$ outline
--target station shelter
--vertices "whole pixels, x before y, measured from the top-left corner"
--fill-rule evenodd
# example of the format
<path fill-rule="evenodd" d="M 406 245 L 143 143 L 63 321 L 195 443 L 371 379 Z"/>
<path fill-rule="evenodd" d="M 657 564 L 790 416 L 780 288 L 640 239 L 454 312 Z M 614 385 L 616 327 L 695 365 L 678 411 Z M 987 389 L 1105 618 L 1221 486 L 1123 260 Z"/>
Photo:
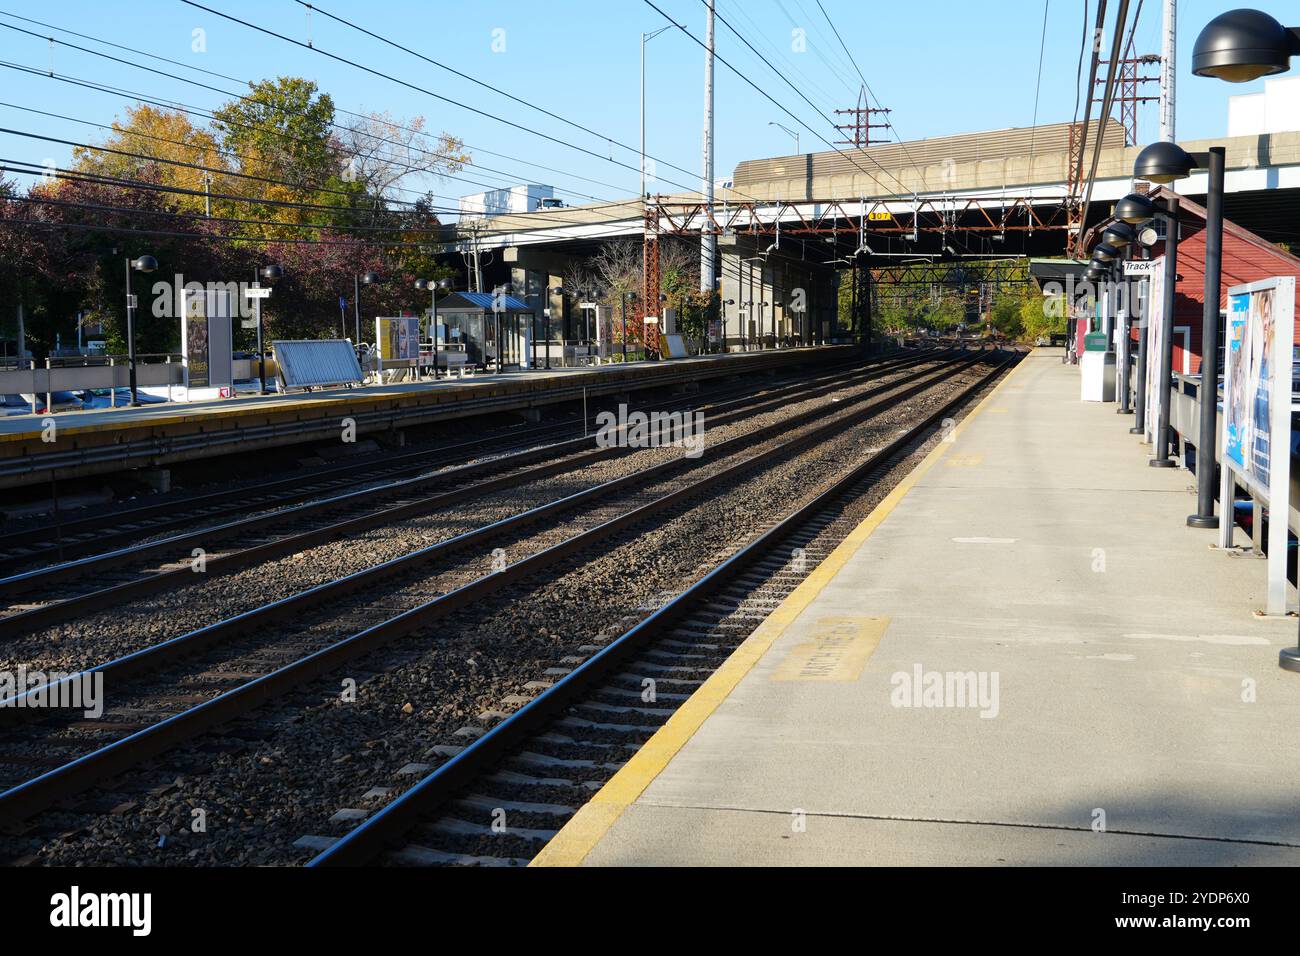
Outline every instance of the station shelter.
<path fill-rule="evenodd" d="M 437 304 L 438 344 L 440 349 L 459 350 L 466 353 L 466 364 L 488 370 L 529 367 L 536 321 L 534 309 L 518 298 L 501 293 L 456 292 Z"/>

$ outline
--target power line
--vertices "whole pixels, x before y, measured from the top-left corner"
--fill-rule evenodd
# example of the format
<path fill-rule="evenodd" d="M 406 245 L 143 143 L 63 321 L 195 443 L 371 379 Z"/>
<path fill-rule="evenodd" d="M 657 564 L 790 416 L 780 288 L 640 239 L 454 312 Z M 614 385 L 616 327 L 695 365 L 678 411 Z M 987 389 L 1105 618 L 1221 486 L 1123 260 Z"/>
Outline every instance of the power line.
<path fill-rule="evenodd" d="M 629 151 L 639 153 L 639 149 L 621 143 L 582 124 L 562 116 L 502 89 L 440 62 L 344 18 L 331 13 L 305 0 L 294 0 L 299 4 L 343 25 L 479 86 L 597 138 Z M 691 171 L 665 162 L 668 167 L 690 176 Z M 181 0 L 190 5 L 218 13 L 190 0 Z"/>
<path fill-rule="evenodd" d="M 161 76 L 176 80 L 243 101 L 248 102 L 252 101 L 250 97 L 229 91 L 194 80 L 142 65 L 134 63 L 94 50 L 64 41 L 51 38 L 41 38 L 56 42 L 70 49 L 104 58 L 114 62 L 120 63 Z M 332 121 L 328 124 L 333 128 L 349 133 L 357 133 L 379 142 L 383 142 L 387 144 L 431 156 L 438 159 L 445 160 L 445 156 L 435 151 L 412 146 L 396 140 L 392 140 L 364 130 L 355 130 L 351 127 Z M 494 189 L 500 188 L 499 184 L 485 183 L 465 177 L 459 173 L 455 172 L 436 173 L 432 171 L 394 161 L 395 164 L 422 173 L 430 173 L 447 178 L 458 176 L 465 182 L 475 185 L 479 185 Z M 46 76 L 53 79 L 66 79 L 66 77 L 49 70 L 41 70 L 18 64 L 3 63 L 5 66 L 29 72 L 35 75 Z M 476 163 L 471 160 L 465 160 L 462 165 L 471 166 L 501 174 L 507 182 L 516 181 L 520 178 L 513 173 L 503 170 L 495 170 L 480 163 Z M 8 29 L 35 37 L 40 37 L 33 32 L 5 23 L 0 23 L 0 27 Z M 558 191 L 571 195 L 592 199 L 598 202 L 610 200 L 603 200 L 598 197 L 576 192 L 572 190 L 561 189 Z M 247 124 L 233 124 L 255 129 L 271 129 L 287 139 L 293 139 L 282 131 L 270 126 L 251 126 Z M 272 104 L 271 108 L 283 115 L 298 115 Z M 371 119 L 361 114 L 352 113 L 341 109 L 340 112 L 363 119 Z M 358 151 L 338 150 L 345 155 L 359 156 Z M 209 113 L 205 114 L 199 111 L 194 115 L 204 115 L 211 119 L 216 118 Z M 618 187 L 596 181 L 600 185 L 610 185 L 612 189 Z M 394 125 L 398 128 L 407 129 L 411 128 Z M 159 104 L 171 109 L 169 104 Z M 147 102 L 156 102 L 142 97 Z M 151 54 L 141 53 L 149 57 Z M 138 94 L 130 94 L 138 97 Z M 201 71 L 210 73 L 212 71 Z M 111 87 L 104 87 L 111 90 Z"/>
<path fill-rule="evenodd" d="M 103 124 L 11 103 L 0 101 L 1 106 L 112 130 L 123 135 L 151 139 L 197 151 L 206 149 L 196 145 L 127 129 L 120 129 Z M 114 149 L 106 146 L 62 140 L 12 130 L 17 135 L 33 138 L 45 138 L 61 144 L 104 153 L 116 154 L 145 161 L 170 165 L 183 165 L 176 161 L 160 157 Z M 306 186 L 313 191 L 340 195 L 354 199 L 362 198 L 415 208 L 421 204 L 364 193 L 354 193 L 321 185 Z M 251 178 L 275 185 L 303 188 L 302 184 L 269 177 L 258 177 L 220 168 L 192 164 L 201 171 L 239 178 Z M 457 202 L 456 197 L 426 191 L 405 190 L 420 195 Z M 244 159 L 237 152 L 216 146 L 213 151 Z M 459 207 L 435 207 L 451 216 L 460 214 Z M 557 221 L 579 221 L 560 217 Z M 620 205 L 616 202 L 607 202 L 603 205 Z M 429 208 L 434 208 L 433 204 L 426 204 Z"/>
<path fill-rule="evenodd" d="M 429 89 L 308 43 L 303 42 L 260 25 L 211 8 L 192 0 L 181 0 L 181 2 L 272 37 L 313 52 L 420 93 L 517 130 L 633 171 L 639 172 L 640 168 L 559 138 L 435 92 Z M 670 180 L 664 180 L 691 192 L 695 191 L 692 187 Z M 630 149 L 610 138 L 605 138 L 610 144 Z M 682 169 L 670 163 L 662 162 L 666 166 L 673 169 Z"/>
<path fill-rule="evenodd" d="M 248 86 L 254 85 L 248 80 L 199 67 L 143 50 L 91 36 L 41 21 L 0 10 L 0 15 L 6 16 L 127 52 L 184 68 L 195 72 Z M 550 172 L 565 175 L 571 178 L 617 190 L 623 187 L 524 160 L 461 141 L 464 148 L 512 160 Z M 199 84 L 194 81 L 168 73 L 151 69 L 113 57 L 106 57 L 117 62 L 132 66 L 216 92 L 244 100 L 248 97 L 205 84 Z M 0 24 L 31 36 L 56 42 L 69 48 L 99 56 L 107 56 L 97 51 L 88 49 L 62 41 L 58 41 L 5 24 Z M 434 156 L 440 155 L 428 150 L 410 147 L 400 141 L 387 139 L 371 133 L 363 133 L 376 140 Z M 493 168 L 467 160 L 464 165 L 477 167 L 489 171 L 497 172 L 511 179 L 518 179 L 514 173 Z M 368 120 L 371 116 L 336 107 L 336 112 L 359 119 Z M 571 190 L 559 189 L 558 191 L 584 198 L 591 198 L 597 201 L 608 201 Z M 423 135 L 423 131 L 395 122 L 393 128 Z M 336 123 L 330 123 L 335 128 L 347 131 L 352 128 Z M 52 71 L 39 70 L 39 74 L 55 76 Z M 289 112 L 279 107 L 271 106 L 279 112 Z"/>
<path fill-rule="evenodd" d="M 1050 0 L 1045 0 L 1043 20 L 1040 43 L 1040 53 L 1037 71 L 1033 118 L 1031 124 L 1031 137 L 1029 151 L 1029 169 L 1032 177 L 1035 140 L 1041 90 L 1042 73 L 1045 51 L 1045 45 L 1048 19 L 1050 8 Z"/>
<path fill-rule="evenodd" d="M 848 159 L 856 167 L 875 182 L 877 186 L 884 188 L 880 180 L 855 161 L 852 157 L 835 147 L 832 143 L 779 102 L 723 57 L 715 52 L 714 56 L 767 100 L 776 106 L 836 152 Z M 720 13 L 716 16 L 736 36 L 752 50 L 826 120 L 829 126 L 834 125 L 804 94 L 786 80 L 776 68 L 753 48 L 748 42 Z M 651 0 L 643 1 L 703 49 L 706 45 L 696 37 L 683 25 L 675 21 Z M 875 160 L 870 160 L 886 174 L 890 176 L 907 192 L 906 187 Z"/>
<path fill-rule="evenodd" d="M 854 69 L 857 73 L 867 94 L 879 104 L 880 100 L 874 93 L 852 54 L 837 28 L 824 7 L 821 0 L 817 0 L 818 6 L 840 45 L 843 49 Z M 921 178 L 923 188 L 930 189 L 921 168 L 912 157 L 901 135 L 890 118 L 888 110 L 884 115 L 884 122 L 893 132 L 898 143 L 911 164 Z"/>
<path fill-rule="evenodd" d="M 1086 223 L 1104 138 L 1104 131 L 1113 103 L 1117 73 L 1114 68 L 1122 55 L 1123 33 L 1130 0 L 1120 0 L 1113 34 L 1111 60 L 1112 67 L 1108 72 L 1099 125 L 1099 132 L 1096 141 L 1083 204 L 1079 238 L 1083 238 L 1082 228 Z"/>
<path fill-rule="evenodd" d="M 321 211 L 336 214 L 368 211 L 353 208 L 224 193 L 205 193 L 197 190 L 89 173 L 83 171 L 42 167 L 20 161 L 0 160 L 4 162 L 16 162 L 34 169 L 13 171 L 31 175 L 58 174 L 57 178 L 181 195 L 202 196 L 253 205 Z M 114 150 L 109 150 L 130 157 L 167 165 L 173 165 L 274 184 L 291 186 L 295 184 L 271 178 L 228 172 L 215 168 Z M 590 220 L 576 220 L 553 214 L 531 213 L 530 218 L 536 221 L 558 222 L 564 225 L 591 225 Z M 48 139 L 71 145 L 82 145 L 39 135 L 0 128 L 0 132 L 13 132 L 20 136 Z M 430 204 L 427 208 L 432 212 L 455 212 L 456 210 Z M 507 234 L 526 230 L 489 230 L 487 234 Z M 364 227 L 358 226 L 335 226 L 341 230 Z M 275 221 L 266 221 L 265 225 L 286 225 Z M 411 232 L 408 227 L 396 226 L 393 231 L 404 229 Z M 403 214 L 413 215 L 416 209 Z M 346 197 L 351 194 L 339 192 Z"/>

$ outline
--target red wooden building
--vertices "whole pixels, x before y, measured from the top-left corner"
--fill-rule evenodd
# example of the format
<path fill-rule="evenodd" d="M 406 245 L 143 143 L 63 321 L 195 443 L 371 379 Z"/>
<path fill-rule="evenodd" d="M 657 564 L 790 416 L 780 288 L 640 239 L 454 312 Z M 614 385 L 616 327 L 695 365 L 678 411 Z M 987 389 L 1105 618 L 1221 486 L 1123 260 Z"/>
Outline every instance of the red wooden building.
<path fill-rule="evenodd" d="M 1198 373 L 1200 368 L 1205 272 L 1205 208 L 1179 195 L 1182 230 L 1178 249 L 1173 372 L 1192 374 Z M 1233 286 L 1275 276 L 1300 276 L 1300 259 L 1258 235 L 1226 219 L 1224 225 L 1220 310 L 1226 310 L 1227 290 Z M 1297 284 L 1296 342 L 1300 344 L 1300 280 Z M 1152 199 L 1161 199 L 1171 194 L 1167 188 L 1161 187 L 1150 194 Z M 1163 254 L 1163 242 L 1152 250 L 1153 258 Z"/>

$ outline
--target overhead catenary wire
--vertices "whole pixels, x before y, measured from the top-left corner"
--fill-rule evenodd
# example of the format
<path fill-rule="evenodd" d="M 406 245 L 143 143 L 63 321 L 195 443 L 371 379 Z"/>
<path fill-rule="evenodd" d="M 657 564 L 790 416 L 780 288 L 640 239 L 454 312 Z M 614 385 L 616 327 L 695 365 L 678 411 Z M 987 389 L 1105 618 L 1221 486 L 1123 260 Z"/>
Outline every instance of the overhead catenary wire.
<path fill-rule="evenodd" d="M 774 98 L 744 73 L 738 69 L 725 58 L 715 52 L 715 58 L 771 103 L 776 106 L 836 152 L 848 159 L 850 163 L 870 178 L 879 188 L 885 188 L 879 179 L 841 150 L 789 109 Z M 674 20 L 651 0 L 642 0 L 681 32 L 702 48 L 706 45 L 683 25 Z M 773 70 L 827 121 L 828 127 L 834 125 L 806 96 L 777 71 Z M 911 194 L 902 183 L 872 157 L 867 157 L 886 175 L 894 179 L 903 190 L 903 194 Z M 720 15 L 716 18 L 725 24 L 732 33 L 753 50 L 753 46 Z"/>
<path fill-rule="evenodd" d="M 134 64 L 116 57 L 63 41 L 54 41 L 75 50 L 129 65 L 139 69 L 182 82 L 243 101 L 251 101 L 250 97 L 184 77 L 158 70 L 139 64 Z M 445 156 L 434 151 L 410 146 L 399 141 L 389 139 L 361 130 L 360 135 L 414 152 L 436 157 L 445 160 Z M 499 188 L 499 184 L 487 183 L 470 179 L 459 172 L 449 171 L 440 173 L 399 163 L 417 172 L 431 174 L 446 178 L 460 177 L 461 181 L 494 189 Z M 51 79 L 61 79 L 66 81 L 70 79 L 53 71 L 34 68 L 26 65 L 3 62 L 1 65 Z M 464 161 L 464 165 L 496 172 L 505 177 L 506 182 L 516 181 L 520 178 L 513 173 L 505 170 L 496 170 L 471 160 Z M 155 101 L 141 95 L 129 93 L 145 102 L 171 109 L 176 108 L 168 101 Z M 598 201 L 609 201 L 571 190 L 559 189 L 562 193 L 588 198 Z M 207 112 L 191 107 L 184 110 L 195 115 L 204 115 L 213 120 L 212 110 Z M 33 32 L 1 22 L 0 27 L 35 36 Z M 338 122 L 330 122 L 330 127 L 347 132 L 358 132 Z M 358 152 L 340 149 L 343 155 L 360 156 Z M 287 115 L 291 112 L 277 106 L 271 106 L 278 112 Z M 364 114 L 349 114 L 365 119 Z M 253 126 L 249 128 L 274 128 Z M 276 130 L 282 135 L 282 131 Z"/>
<path fill-rule="evenodd" d="M 1035 141 L 1042 82 L 1042 71 L 1045 53 L 1048 20 L 1050 9 L 1050 0 L 1045 0 L 1043 19 L 1040 42 L 1040 53 L 1037 67 L 1033 117 L 1031 124 L 1031 135 L 1029 149 L 1029 169 L 1032 176 L 1033 163 L 1035 151 Z"/>
<path fill-rule="evenodd" d="M 347 208 L 287 200 L 280 200 L 223 193 L 207 193 L 194 189 L 98 175 L 58 168 L 38 167 L 34 164 L 13 160 L 0 159 L 0 163 L 10 163 L 15 165 L 2 167 L 5 171 L 34 176 L 50 176 L 61 179 L 154 192 L 197 197 L 202 196 L 260 206 L 311 210 L 337 214 L 353 211 Z M 380 231 L 401 232 L 430 232 L 444 237 L 440 242 L 454 242 L 454 238 L 445 236 L 449 228 L 431 229 L 396 224 L 386 227 L 373 227 Z M 535 236 L 542 235 L 561 236 L 557 232 L 540 229 L 503 229 L 493 231 L 484 229 L 481 235 L 501 235 L 527 233 Z M 323 227 L 342 232 L 372 227 L 334 224 Z M 257 220 L 267 226 L 295 226 L 295 224 L 277 220 Z M 13 203 L 27 201 L 28 197 L 7 197 L 0 200 Z M 564 219 L 564 225 L 600 225 L 589 221 L 579 223 Z M 441 211 L 436 207 L 430 207 L 433 212 Z M 530 219 L 536 220 L 537 216 L 530 214 Z M 21 170 L 19 166 L 33 167 Z"/>
<path fill-rule="evenodd" d="M 1095 145 L 1082 208 L 1081 225 L 1086 223 L 1104 139 L 1104 130 L 1112 108 L 1117 76 L 1117 65 L 1123 50 L 1123 36 L 1130 0 L 1119 0 L 1112 41 L 1111 68 L 1108 73 L 1099 123 L 1099 131 Z"/>
<path fill-rule="evenodd" d="M 866 93 L 879 104 L 880 100 L 875 94 L 866 78 L 823 4 L 821 0 L 816 0 L 818 7 L 857 74 Z M 894 134 L 895 138 L 909 161 L 920 177 L 923 188 L 929 189 L 924 172 L 914 159 L 888 113 L 884 113 L 884 122 Z"/>
<path fill-rule="evenodd" d="M 590 149 L 460 101 L 360 62 L 324 49 L 317 45 L 309 44 L 261 25 L 221 11 L 192 0 L 179 0 L 183 3 L 264 34 L 386 80 L 411 90 L 522 132 L 638 173 L 640 167 Z M 694 192 L 692 186 L 661 177 L 670 184 Z M 662 165 L 672 169 L 681 168 L 663 160 Z M 606 138 L 606 142 L 628 148 L 610 138 Z M 650 156 L 659 164 L 659 158 Z"/>
<path fill-rule="evenodd" d="M 238 171 L 195 164 L 185 164 L 180 161 L 122 150 L 102 144 L 83 143 L 14 130 L 5 130 L 19 136 L 44 139 L 94 152 L 119 155 L 144 161 L 172 165 L 190 165 L 202 171 L 230 177 L 259 180 L 271 184 L 300 188 L 304 188 L 302 184 L 275 178 L 242 173 Z M 107 129 L 112 129 L 122 135 L 155 140 L 198 152 L 209 151 L 233 156 L 242 160 L 244 156 L 219 146 L 209 150 L 205 147 L 123 128 L 114 127 L 16 104 L 0 101 L 1 106 Z M 414 211 L 421 204 L 368 193 L 355 193 L 317 184 L 305 186 L 312 191 L 411 207 Z M 431 197 L 456 202 L 458 198 L 430 191 L 402 190 L 413 192 L 422 197 Z M 600 201 L 594 206 L 583 206 L 588 209 L 622 204 L 617 201 Z M 459 214 L 459 206 L 453 207 L 436 207 L 441 211 L 450 214 Z M 561 217 L 559 221 L 580 221 Z"/>
<path fill-rule="evenodd" d="M 196 66 L 133 47 L 94 37 L 63 27 L 0 10 L 0 15 L 6 16 L 154 60 L 178 66 L 191 71 L 252 87 L 252 81 Z M 243 95 L 133 63 L 51 37 L 47 37 L 7 24 L 0 23 L 4 27 L 41 39 L 46 39 L 75 50 L 102 57 L 228 96 L 244 100 L 249 98 Z M 520 162 L 525 165 L 616 190 L 623 188 L 613 184 L 524 160 L 461 141 L 464 148 Z M 439 155 L 429 150 L 410 147 L 404 143 L 366 132 L 362 134 L 376 140 L 429 155 Z M 369 115 L 336 107 L 336 112 L 359 119 L 371 119 Z M 394 128 L 413 133 L 429 134 L 400 123 L 393 123 Z M 34 70 L 39 74 L 59 78 L 52 70 Z M 559 192 L 590 198 L 581 193 L 561 188 Z M 331 123 L 332 127 L 350 132 L 351 128 L 338 123 Z M 486 169 L 492 169 L 470 160 L 465 165 Z M 519 178 L 513 173 L 497 171 L 513 179 Z M 279 112 L 288 112 L 279 107 L 272 105 Z"/>

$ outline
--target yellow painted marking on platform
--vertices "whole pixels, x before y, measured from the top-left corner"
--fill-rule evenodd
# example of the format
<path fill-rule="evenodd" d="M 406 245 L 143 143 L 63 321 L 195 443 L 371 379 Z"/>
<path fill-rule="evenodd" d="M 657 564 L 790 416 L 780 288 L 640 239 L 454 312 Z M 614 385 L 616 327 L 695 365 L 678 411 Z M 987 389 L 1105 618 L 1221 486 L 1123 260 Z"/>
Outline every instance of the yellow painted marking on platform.
<path fill-rule="evenodd" d="M 869 658 L 873 654 L 889 624 L 889 617 L 831 616 L 817 618 L 811 639 L 794 646 L 770 678 L 775 681 L 852 682 L 857 680 Z"/>
<path fill-rule="evenodd" d="M 977 467 L 983 463 L 985 456 L 981 453 L 970 453 L 972 454 L 953 455 L 949 456 L 945 463 L 945 467 L 955 468 L 962 467 L 970 468 Z"/>
<path fill-rule="evenodd" d="M 942 458 L 952 443 L 940 442 L 779 606 L 759 626 L 604 786 L 582 807 L 533 860 L 529 866 L 577 866 L 657 776 L 778 639 L 825 588 L 924 475 Z M 1027 356 L 949 434 L 958 435 L 1028 364 Z"/>
<path fill-rule="evenodd" d="M 988 409 L 988 414 L 1007 414 L 1009 410 L 1005 407 L 999 407 L 997 408 L 992 408 Z"/>

